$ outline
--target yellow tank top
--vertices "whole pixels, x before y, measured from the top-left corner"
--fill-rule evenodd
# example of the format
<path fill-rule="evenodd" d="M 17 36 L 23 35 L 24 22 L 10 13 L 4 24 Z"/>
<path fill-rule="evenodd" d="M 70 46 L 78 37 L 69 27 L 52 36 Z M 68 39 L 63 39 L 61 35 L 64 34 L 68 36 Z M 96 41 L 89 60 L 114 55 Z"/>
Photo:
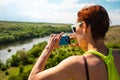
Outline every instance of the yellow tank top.
<path fill-rule="evenodd" d="M 87 51 L 86 53 L 91 53 L 96 55 L 102 58 L 102 59 L 105 63 L 107 67 L 108 71 L 108 77 L 109 79 L 107 80 L 120 80 L 120 77 L 117 70 L 114 62 L 114 58 L 112 54 L 112 50 L 113 49 L 109 48 L 109 52 L 107 56 L 106 56 L 99 52 L 94 50 Z"/>

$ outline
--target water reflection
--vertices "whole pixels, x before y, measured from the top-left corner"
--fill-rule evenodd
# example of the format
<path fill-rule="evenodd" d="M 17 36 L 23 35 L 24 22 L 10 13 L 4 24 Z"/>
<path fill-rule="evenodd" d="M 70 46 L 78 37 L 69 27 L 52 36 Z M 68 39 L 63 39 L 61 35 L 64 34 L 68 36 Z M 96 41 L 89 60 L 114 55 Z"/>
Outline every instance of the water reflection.
<path fill-rule="evenodd" d="M 49 37 L 45 37 L 41 38 L 37 38 L 29 40 L 23 41 L 21 41 L 17 42 L 4 45 L 0 45 L 0 59 L 3 63 L 4 62 L 9 58 L 11 58 L 9 57 L 17 52 L 15 51 L 22 50 L 23 49 L 27 51 L 28 50 L 32 48 L 34 44 L 37 44 L 44 41 L 48 41 Z"/>
<path fill-rule="evenodd" d="M 24 44 L 29 43 L 33 41 L 33 39 L 28 39 L 30 40 L 19 41 L 11 43 L 4 44 L 0 45 L 0 50 L 4 49 L 12 45 L 13 46 L 18 46 Z"/>

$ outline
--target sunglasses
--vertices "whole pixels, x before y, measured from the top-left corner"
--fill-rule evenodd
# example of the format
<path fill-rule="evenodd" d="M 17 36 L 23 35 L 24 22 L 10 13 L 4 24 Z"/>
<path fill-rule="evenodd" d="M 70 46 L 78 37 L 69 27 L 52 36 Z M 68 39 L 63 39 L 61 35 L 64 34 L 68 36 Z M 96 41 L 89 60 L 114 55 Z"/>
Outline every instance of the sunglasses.
<path fill-rule="evenodd" d="M 76 26 L 81 26 L 82 24 L 82 22 L 79 22 L 71 26 L 72 32 L 75 33 L 76 31 Z"/>

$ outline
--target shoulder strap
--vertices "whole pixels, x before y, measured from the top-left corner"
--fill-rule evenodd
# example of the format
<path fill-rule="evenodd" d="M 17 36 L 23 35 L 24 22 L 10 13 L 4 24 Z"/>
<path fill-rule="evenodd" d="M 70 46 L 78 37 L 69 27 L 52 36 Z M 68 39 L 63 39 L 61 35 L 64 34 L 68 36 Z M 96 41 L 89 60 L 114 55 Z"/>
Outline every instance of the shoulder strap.
<path fill-rule="evenodd" d="M 118 73 L 114 62 L 114 58 L 112 54 L 112 50 L 113 49 L 109 48 L 109 52 L 108 56 L 106 56 L 99 52 L 94 50 L 87 51 L 86 53 L 91 53 L 96 55 L 102 58 L 106 65 L 108 70 L 108 76 L 109 80 L 120 80 L 120 77 Z"/>
<path fill-rule="evenodd" d="M 85 55 L 87 53 L 91 53 L 96 55 L 100 57 L 104 60 L 105 60 L 106 56 L 99 52 L 95 50 L 90 50 L 86 52 L 85 51 Z"/>
<path fill-rule="evenodd" d="M 83 57 L 85 64 L 85 68 L 86 76 L 87 80 L 90 80 L 89 74 L 88 65 L 86 58 L 83 56 Z"/>
<path fill-rule="evenodd" d="M 112 52 L 113 51 L 111 47 L 109 50 L 109 55 L 108 55 L 106 60 L 107 64 L 108 71 L 109 79 L 110 80 L 120 80 L 120 77 L 117 70 L 116 66 L 114 62 L 114 58 Z"/>

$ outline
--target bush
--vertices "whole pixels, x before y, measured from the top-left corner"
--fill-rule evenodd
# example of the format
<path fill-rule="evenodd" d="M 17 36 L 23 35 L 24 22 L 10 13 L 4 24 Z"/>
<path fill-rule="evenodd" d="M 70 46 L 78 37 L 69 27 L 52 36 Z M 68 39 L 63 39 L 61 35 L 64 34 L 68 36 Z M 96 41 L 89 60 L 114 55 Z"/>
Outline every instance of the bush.
<path fill-rule="evenodd" d="M 18 66 L 19 62 L 19 60 L 16 54 L 12 55 L 12 56 L 10 60 L 10 62 L 11 66 L 16 67 Z"/>
<path fill-rule="evenodd" d="M 3 61 L 2 63 L 0 59 L 0 70 L 4 64 L 3 65 Z"/>
<path fill-rule="evenodd" d="M 19 80 L 19 76 L 11 75 L 8 77 L 8 80 Z"/>
<path fill-rule="evenodd" d="M 20 65 L 19 68 L 19 74 L 20 74 L 24 72 L 24 68 L 23 65 Z"/>
<path fill-rule="evenodd" d="M 19 80 L 27 80 L 29 75 L 29 74 L 25 72 L 20 74 L 19 75 Z"/>
<path fill-rule="evenodd" d="M 5 75 L 9 75 L 9 72 L 7 71 L 6 70 Z"/>
<path fill-rule="evenodd" d="M 75 55 L 80 55 L 84 53 L 84 51 L 78 48 L 73 48 L 69 46 L 65 46 L 67 45 L 63 46 L 60 48 L 53 51 L 47 61 L 46 66 L 45 64 L 45 69 L 46 69 L 56 66 L 58 64 L 64 59 L 70 56 Z"/>
<path fill-rule="evenodd" d="M 1 68 L 1 71 L 3 71 L 7 70 L 7 67 L 4 63 Z"/>
<path fill-rule="evenodd" d="M 28 57 L 24 49 L 17 51 L 17 57 L 19 61 L 19 63 L 22 62 L 24 66 L 25 65 L 28 63 Z"/>
<path fill-rule="evenodd" d="M 120 44 L 116 44 L 108 43 L 107 44 L 106 43 L 107 47 L 115 49 L 119 49 L 120 51 Z"/>

